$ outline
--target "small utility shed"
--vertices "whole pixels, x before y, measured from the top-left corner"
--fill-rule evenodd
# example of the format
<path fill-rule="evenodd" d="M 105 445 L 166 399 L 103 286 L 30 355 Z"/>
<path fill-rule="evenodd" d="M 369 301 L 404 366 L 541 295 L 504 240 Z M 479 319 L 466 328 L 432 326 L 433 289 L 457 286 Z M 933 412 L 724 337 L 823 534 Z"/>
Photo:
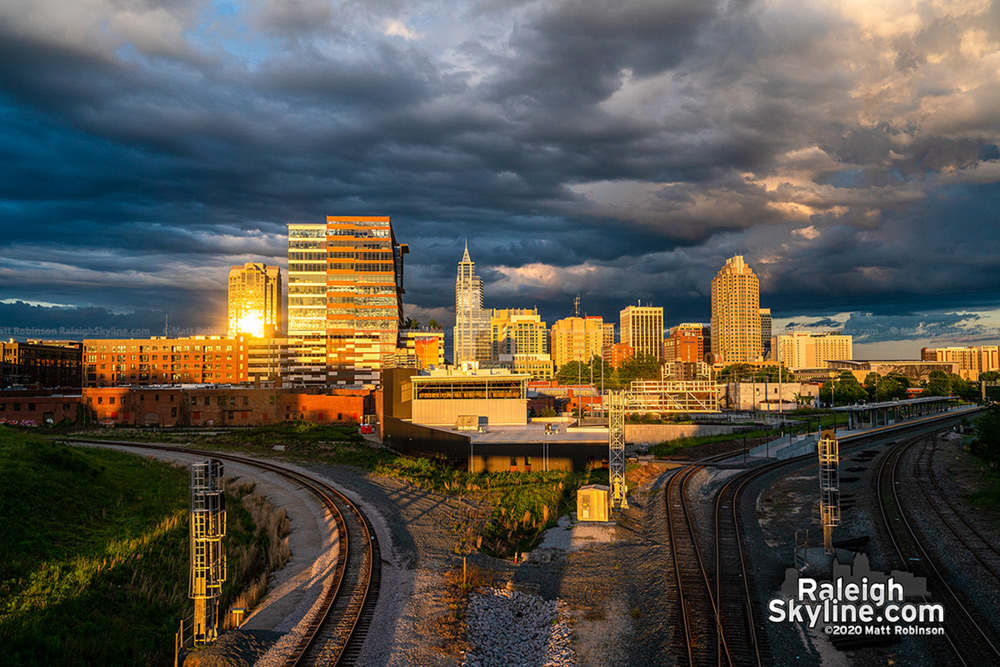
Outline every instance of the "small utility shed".
<path fill-rule="evenodd" d="M 609 496 L 610 486 L 592 484 L 580 487 L 577 496 L 577 516 L 579 521 L 609 521 Z"/>

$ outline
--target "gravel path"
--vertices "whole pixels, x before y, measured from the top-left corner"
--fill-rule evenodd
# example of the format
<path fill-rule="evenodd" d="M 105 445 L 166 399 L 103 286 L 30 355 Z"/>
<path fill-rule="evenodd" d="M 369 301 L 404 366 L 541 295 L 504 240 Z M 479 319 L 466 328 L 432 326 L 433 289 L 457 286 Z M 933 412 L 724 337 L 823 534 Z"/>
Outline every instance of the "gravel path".
<path fill-rule="evenodd" d="M 288 537 L 291 558 L 282 569 L 272 574 L 268 593 L 239 629 L 225 633 L 211 648 L 199 651 L 194 659 L 187 660 L 185 664 L 234 667 L 258 663 L 263 666 L 283 664 L 302 631 L 302 622 L 314 614 L 328 574 L 334 566 L 339 552 L 334 522 L 319 501 L 296 484 L 274 473 L 227 461 L 225 467 L 225 476 L 253 480 L 260 492 L 269 498 L 273 505 L 285 508 L 292 529 Z M 193 461 L 203 461 L 204 457 L 186 453 L 148 450 L 119 445 L 96 445 L 80 443 L 123 451 L 189 466 Z"/>

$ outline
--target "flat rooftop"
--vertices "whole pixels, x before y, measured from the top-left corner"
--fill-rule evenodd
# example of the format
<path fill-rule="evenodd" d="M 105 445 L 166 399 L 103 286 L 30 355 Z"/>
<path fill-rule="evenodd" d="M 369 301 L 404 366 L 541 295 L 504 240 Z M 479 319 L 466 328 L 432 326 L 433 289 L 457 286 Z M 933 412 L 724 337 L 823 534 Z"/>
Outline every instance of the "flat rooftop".
<path fill-rule="evenodd" d="M 488 432 L 484 433 L 476 431 L 455 431 L 461 434 L 470 436 L 472 444 L 534 444 L 543 443 L 566 444 L 587 444 L 596 443 L 607 444 L 609 435 L 606 428 L 593 427 L 577 428 L 568 429 L 566 424 L 553 424 L 553 428 L 558 428 L 558 432 L 545 434 L 545 423 L 530 423 L 524 426 L 516 425 L 511 426 L 497 425 L 488 426 Z"/>

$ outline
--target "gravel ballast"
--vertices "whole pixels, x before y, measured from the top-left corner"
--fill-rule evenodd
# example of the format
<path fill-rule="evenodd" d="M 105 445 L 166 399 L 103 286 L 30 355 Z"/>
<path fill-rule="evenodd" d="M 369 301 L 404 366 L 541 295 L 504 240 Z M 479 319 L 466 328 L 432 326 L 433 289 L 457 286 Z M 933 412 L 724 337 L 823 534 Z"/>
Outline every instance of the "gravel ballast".
<path fill-rule="evenodd" d="M 547 600 L 529 593 L 492 588 L 483 588 L 471 595 L 468 608 L 468 640 L 471 648 L 463 663 L 464 667 L 516 667 L 522 665 L 540 665 L 544 667 L 570 667 L 578 664 L 572 645 L 569 610 L 564 602 Z"/>

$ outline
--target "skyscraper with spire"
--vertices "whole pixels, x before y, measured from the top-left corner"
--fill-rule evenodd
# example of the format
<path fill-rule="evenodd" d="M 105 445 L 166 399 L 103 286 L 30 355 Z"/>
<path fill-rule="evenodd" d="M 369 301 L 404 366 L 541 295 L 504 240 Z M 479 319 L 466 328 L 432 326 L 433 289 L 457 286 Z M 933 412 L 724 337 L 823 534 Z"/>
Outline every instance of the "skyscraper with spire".
<path fill-rule="evenodd" d="M 491 359 L 491 311 L 484 309 L 484 291 L 482 277 L 475 275 L 475 264 L 470 258 L 466 241 L 463 257 L 458 266 L 456 285 L 456 324 L 453 337 L 454 351 L 454 364 L 470 361 L 485 361 Z"/>

